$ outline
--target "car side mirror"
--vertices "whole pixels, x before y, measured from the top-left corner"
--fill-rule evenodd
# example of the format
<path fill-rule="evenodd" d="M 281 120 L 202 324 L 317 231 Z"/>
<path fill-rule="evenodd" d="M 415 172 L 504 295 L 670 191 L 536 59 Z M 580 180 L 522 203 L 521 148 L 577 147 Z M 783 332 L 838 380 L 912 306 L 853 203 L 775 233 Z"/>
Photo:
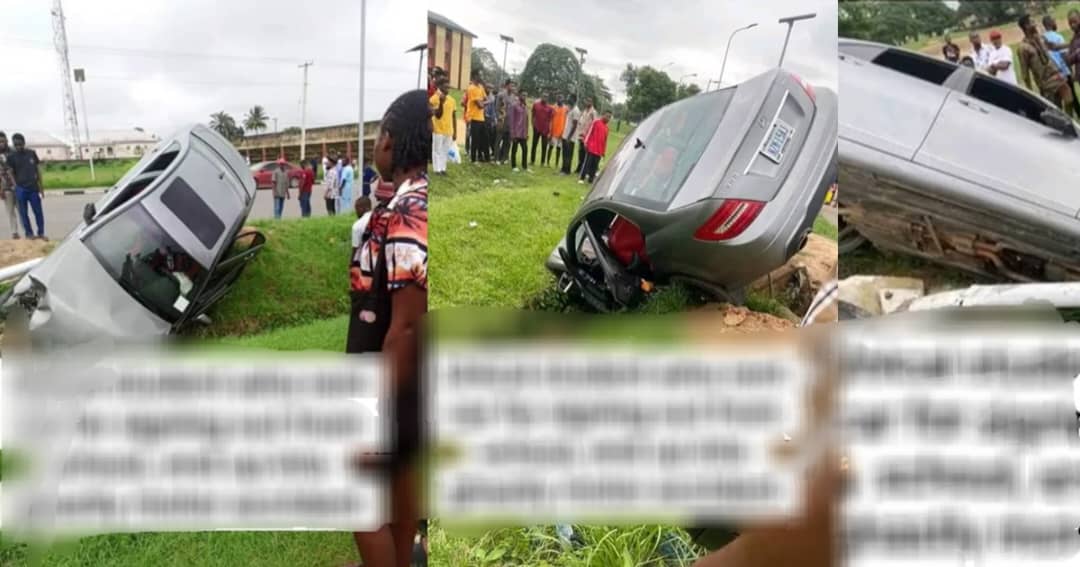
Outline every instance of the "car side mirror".
<path fill-rule="evenodd" d="M 96 206 L 92 203 L 88 203 L 84 206 L 83 215 L 83 220 L 87 225 L 91 224 L 93 220 L 96 215 Z"/>
<path fill-rule="evenodd" d="M 1055 109 L 1049 109 L 1042 112 L 1040 116 L 1041 121 L 1046 125 L 1058 131 L 1067 137 L 1077 137 L 1077 133 L 1074 122 L 1066 114 L 1059 110 Z"/>

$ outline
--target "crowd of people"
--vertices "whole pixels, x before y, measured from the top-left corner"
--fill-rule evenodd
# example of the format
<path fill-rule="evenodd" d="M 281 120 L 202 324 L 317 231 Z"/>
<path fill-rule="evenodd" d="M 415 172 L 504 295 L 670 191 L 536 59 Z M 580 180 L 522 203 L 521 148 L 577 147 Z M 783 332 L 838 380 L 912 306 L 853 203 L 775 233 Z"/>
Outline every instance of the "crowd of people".
<path fill-rule="evenodd" d="M 43 186 L 40 168 L 40 160 L 34 150 L 27 147 L 25 137 L 19 132 L 12 136 L 13 148 L 9 146 L 5 132 L 0 132 L 0 193 L 2 193 L 12 239 L 20 239 L 19 224 L 21 223 L 23 234 L 29 239 L 47 240 L 44 230 L 44 218 L 42 204 L 42 196 Z M 36 227 L 36 233 L 29 217 L 32 211 Z"/>
<path fill-rule="evenodd" d="M 611 112 L 596 108 L 591 97 L 587 97 L 579 104 L 576 95 L 550 94 L 539 93 L 529 105 L 529 93 L 519 89 L 515 81 L 507 78 L 497 91 L 492 84 L 483 82 L 481 72 L 475 71 L 459 105 L 451 93 L 449 79 L 438 66 L 431 70 L 428 91 L 433 127 L 431 164 L 434 175 L 446 175 L 448 163 L 462 160 L 459 154 L 456 159 L 458 132 L 458 109 L 465 126 L 465 151 L 471 164 L 507 165 L 516 172 L 539 167 L 553 167 L 562 175 L 577 175 L 580 183 L 591 183 L 596 177 L 600 161 L 605 156 Z M 531 125 L 531 152 L 529 133 Z"/>
<path fill-rule="evenodd" d="M 946 34 L 941 52 L 945 60 L 970 67 L 1017 86 L 1021 83 L 1030 90 L 1038 93 L 1075 117 L 1080 119 L 1080 104 L 1076 92 L 1076 85 L 1080 70 L 1080 11 L 1074 9 L 1068 12 L 1068 24 L 1074 35 L 1068 43 L 1058 29 L 1057 21 L 1050 15 L 1043 16 L 1041 32 L 1030 15 L 1022 15 L 1017 22 L 1023 36 L 1017 47 L 1015 60 L 1012 48 L 1003 43 L 1003 34 L 998 30 L 992 30 L 989 35 L 990 45 L 983 44 L 980 33 L 973 31 L 969 34 L 970 49 L 966 55 Z M 1014 69 L 1014 60 L 1019 69 Z"/>

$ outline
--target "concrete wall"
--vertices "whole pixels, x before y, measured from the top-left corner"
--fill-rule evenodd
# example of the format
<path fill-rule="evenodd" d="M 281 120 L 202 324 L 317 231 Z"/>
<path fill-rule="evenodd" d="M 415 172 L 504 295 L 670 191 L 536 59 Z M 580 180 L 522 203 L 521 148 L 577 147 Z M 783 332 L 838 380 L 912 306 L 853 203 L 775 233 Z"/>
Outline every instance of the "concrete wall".
<path fill-rule="evenodd" d="M 39 158 L 43 161 L 65 161 L 73 159 L 70 149 L 66 146 L 50 145 L 35 145 L 28 143 L 27 146 L 31 149 L 35 150 Z"/>
<path fill-rule="evenodd" d="M 471 37 L 452 30 L 436 25 L 433 50 L 433 55 L 428 62 L 428 66 L 438 66 L 447 71 L 451 88 L 463 90 L 468 87 L 471 71 Z M 446 39 L 448 33 L 451 37 L 450 65 L 446 65 Z"/>

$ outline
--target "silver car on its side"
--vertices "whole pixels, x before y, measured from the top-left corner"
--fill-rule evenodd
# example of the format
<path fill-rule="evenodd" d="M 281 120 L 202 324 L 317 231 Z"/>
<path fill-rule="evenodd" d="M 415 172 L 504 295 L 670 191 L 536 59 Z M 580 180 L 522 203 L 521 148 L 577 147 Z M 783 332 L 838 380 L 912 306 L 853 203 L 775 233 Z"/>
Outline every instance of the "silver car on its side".
<path fill-rule="evenodd" d="M 118 341 L 141 341 L 163 337 L 196 320 L 205 320 L 205 311 L 226 293 L 265 241 L 257 231 L 245 246 L 235 246 L 255 198 L 255 184 L 242 157 L 228 141 L 207 126 L 193 125 L 164 140 L 94 204 L 87 204 L 83 221 L 50 254 L 15 284 L 3 303 L 7 321 L 6 332 L 26 331 L 34 348 L 55 348 L 107 338 Z"/>
<path fill-rule="evenodd" d="M 839 45 L 840 109 L 839 127 L 841 254 L 852 251 L 868 239 L 878 248 L 911 255 L 994 279 L 1026 282 L 1080 280 L 1080 150 L 1076 124 L 1048 100 L 982 72 L 896 47 L 870 42 L 842 39 Z"/>
<path fill-rule="evenodd" d="M 782 265 L 803 247 L 830 186 L 836 179 L 837 96 L 829 89 L 813 87 L 784 69 L 773 69 L 738 85 L 677 101 L 651 114 L 630 133 L 610 159 L 547 261 L 547 267 L 560 278 L 560 287 L 602 312 L 633 305 L 656 282 L 681 281 L 729 301 L 740 302 L 744 285 Z"/>

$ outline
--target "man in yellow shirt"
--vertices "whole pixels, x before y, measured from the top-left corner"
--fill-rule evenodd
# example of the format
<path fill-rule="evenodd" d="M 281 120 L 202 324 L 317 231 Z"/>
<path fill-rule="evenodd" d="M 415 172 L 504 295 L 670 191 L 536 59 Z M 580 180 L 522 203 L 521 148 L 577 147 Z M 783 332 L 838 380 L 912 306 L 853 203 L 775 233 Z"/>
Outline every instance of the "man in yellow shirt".
<path fill-rule="evenodd" d="M 445 175 L 446 171 L 449 151 L 456 137 L 456 102 L 453 97 L 449 95 L 449 81 L 444 76 L 438 82 L 436 91 L 429 100 L 429 105 L 432 111 L 433 134 L 432 155 L 433 170 L 435 174 Z"/>
<path fill-rule="evenodd" d="M 465 118 L 467 122 L 468 132 L 471 138 L 470 145 L 470 160 L 474 163 L 490 160 L 490 144 L 488 140 L 484 111 L 487 95 L 482 83 L 479 71 L 473 71 L 466 96 L 468 106 L 465 110 Z"/>

